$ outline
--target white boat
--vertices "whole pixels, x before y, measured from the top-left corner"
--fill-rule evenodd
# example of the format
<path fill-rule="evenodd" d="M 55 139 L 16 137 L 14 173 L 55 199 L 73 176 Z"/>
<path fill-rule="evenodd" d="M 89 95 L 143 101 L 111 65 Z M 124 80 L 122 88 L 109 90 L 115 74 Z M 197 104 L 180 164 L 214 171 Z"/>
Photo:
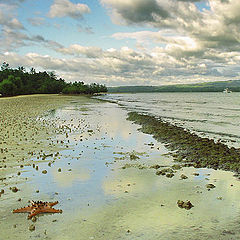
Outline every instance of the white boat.
<path fill-rule="evenodd" d="M 232 93 L 232 91 L 227 88 L 226 87 L 223 91 L 223 93 Z"/>

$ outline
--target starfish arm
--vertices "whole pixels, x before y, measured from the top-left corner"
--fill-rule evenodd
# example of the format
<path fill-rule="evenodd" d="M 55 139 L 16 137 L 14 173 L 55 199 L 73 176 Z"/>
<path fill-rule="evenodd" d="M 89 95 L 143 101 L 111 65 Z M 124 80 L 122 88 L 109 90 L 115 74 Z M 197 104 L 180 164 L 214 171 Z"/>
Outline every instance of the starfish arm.
<path fill-rule="evenodd" d="M 52 207 L 53 206 L 59 203 L 58 202 L 58 201 L 54 202 L 50 202 L 48 203 L 50 207 L 51 206 Z"/>
<path fill-rule="evenodd" d="M 48 213 L 62 213 L 62 210 L 60 209 L 49 208 L 45 208 L 45 210 L 44 208 L 42 212 L 45 213 L 43 212 Z"/>
<path fill-rule="evenodd" d="M 26 207 L 25 207 L 13 210 L 13 213 L 20 213 L 31 212 L 32 211 L 32 207 L 28 206 Z"/>

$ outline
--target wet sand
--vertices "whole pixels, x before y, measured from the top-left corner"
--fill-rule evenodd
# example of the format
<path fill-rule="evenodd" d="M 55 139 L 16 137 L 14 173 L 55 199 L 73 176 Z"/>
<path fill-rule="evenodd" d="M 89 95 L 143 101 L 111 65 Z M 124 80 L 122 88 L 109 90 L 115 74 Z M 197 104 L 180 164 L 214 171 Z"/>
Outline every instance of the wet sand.
<path fill-rule="evenodd" d="M 159 170 L 168 168 L 176 164 L 166 148 L 151 136 L 138 131 L 139 126 L 127 120 L 127 113 L 115 104 L 100 101 L 79 96 L 28 96 L 13 98 L 0 99 L 0 114 L 4 111 L 3 126 L 1 118 L 1 149 L 9 149 L 1 155 L 0 162 L 1 166 L 0 171 L 1 176 L 0 189 L 5 189 L 0 199 L 0 239 L 108 239 L 240 239 L 239 222 L 240 207 L 239 203 L 240 191 L 240 183 L 231 172 L 199 168 L 184 168 L 174 171 L 174 177 L 169 178 L 164 175 L 156 175 L 156 170 L 153 166 L 159 165 Z M 30 200 L 59 201 L 55 208 L 64 210 L 62 214 L 43 214 L 38 216 L 36 222 L 27 219 L 27 214 L 12 214 L 12 209 L 25 206 Z M 182 209 L 177 206 L 177 200 L 190 200 L 194 206 L 191 210 Z M 8 188 L 17 186 L 20 191 L 14 193 Z M 206 184 L 215 184 L 215 188 L 208 190 Z M 29 225 L 35 225 L 35 231 L 29 231 Z M 186 175 L 188 179 L 181 179 L 182 174 Z M 46 175 L 41 172 L 47 170 Z"/>

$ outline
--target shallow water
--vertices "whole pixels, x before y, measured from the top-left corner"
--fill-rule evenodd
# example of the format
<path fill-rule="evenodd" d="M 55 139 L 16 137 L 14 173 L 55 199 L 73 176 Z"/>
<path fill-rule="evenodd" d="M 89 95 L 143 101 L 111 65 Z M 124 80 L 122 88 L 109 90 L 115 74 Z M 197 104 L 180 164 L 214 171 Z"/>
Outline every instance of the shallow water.
<path fill-rule="evenodd" d="M 178 171 L 172 179 L 155 175 L 156 170 L 148 168 L 154 164 L 169 166 L 174 164 L 165 147 L 156 141 L 150 136 L 136 130 L 140 127 L 125 120 L 128 112 L 114 104 L 92 100 L 83 106 L 81 102 L 75 97 L 73 102 L 53 111 L 44 117 L 44 120 L 55 120 L 56 125 L 63 129 L 69 129 L 61 134 L 57 134 L 55 141 L 63 140 L 67 147 L 55 160 L 51 157 L 47 158 L 52 164 L 50 168 L 46 162 L 39 163 L 39 171 L 35 170 L 32 166 L 26 167 L 22 170 L 21 178 L 28 178 L 27 182 L 17 185 L 20 191 L 12 194 L 7 188 L 14 185 L 14 179 L 5 187 L 0 184 L 0 188 L 5 188 L 5 192 L 0 199 L 0 239 L 55 239 L 59 240 L 78 239 L 190 239 L 240 239 L 239 221 L 240 211 L 239 197 L 240 182 L 228 172 L 205 169 L 184 168 Z M 54 208 L 62 208 L 63 214 L 42 215 L 38 217 L 35 231 L 31 232 L 27 229 L 33 223 L 27 219 L 27 214 L 12 214 L 10 210 L 26 205 L 30 199 L 36 200 L 53 201 L 58 200 L 59 204 Z M 191 210 L 179 209 L 176 203 L 179 200 L 190 200 L 194 206 Z M 135 151 L 139 159 L 131 160 L 128 153 Z M 216 188 L 208 192 L 205 185 L 212 182 Z M 127 163 L 137 166 L 142 165 L 143 169 L 136 167 L 121 169 Z M 185 180 L 179 180 L 182 173 L 189 177 Z M 48 174 L 41 174 L 44 169 L 48 170 Z M 200 176 L 193 176 L 197 172 Z M 16 200 L 22 198 L 21 203 Z M 217 200 L 219 196 L 223 200 Z M 58 172 L 59 167 L 62 171 Z"/>
<path fill-rule="evenodd" d="M 240 147 L 240 93 L 230 93 L 232 94 L 220 93 L 148 93 L 126 94 L 109 94 L 99 97 L 101 98 L 115 102 L 130 111 L 135 111 L 147 113 L 181 125 L 203 136 L 207 136 L 212 138 L 225 140 L 230 145 Z"/>

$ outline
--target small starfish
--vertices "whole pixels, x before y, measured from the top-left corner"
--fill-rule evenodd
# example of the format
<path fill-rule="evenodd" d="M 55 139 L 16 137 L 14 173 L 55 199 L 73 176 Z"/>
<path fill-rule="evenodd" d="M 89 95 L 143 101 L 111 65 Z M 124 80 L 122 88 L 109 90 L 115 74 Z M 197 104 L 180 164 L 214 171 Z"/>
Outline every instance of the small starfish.
<path fill-rule="evenodd" d="M 59 210 L 52 208 L 54 205 L 58 204 L 58 201 L 54 202 L 44 202 L 40 201 L 34 202 L 36 201 L 31 201 L 31 205 L 29 205 L 26 207 L 25 207 L 18 209 L 13 210 L 13 213 L 25 213 L 25 212 L 29 213 L 28 218 L 29 219 L 30 219 L 34 216 L 40 213 L 62 213 L 62 210 Z"/>

